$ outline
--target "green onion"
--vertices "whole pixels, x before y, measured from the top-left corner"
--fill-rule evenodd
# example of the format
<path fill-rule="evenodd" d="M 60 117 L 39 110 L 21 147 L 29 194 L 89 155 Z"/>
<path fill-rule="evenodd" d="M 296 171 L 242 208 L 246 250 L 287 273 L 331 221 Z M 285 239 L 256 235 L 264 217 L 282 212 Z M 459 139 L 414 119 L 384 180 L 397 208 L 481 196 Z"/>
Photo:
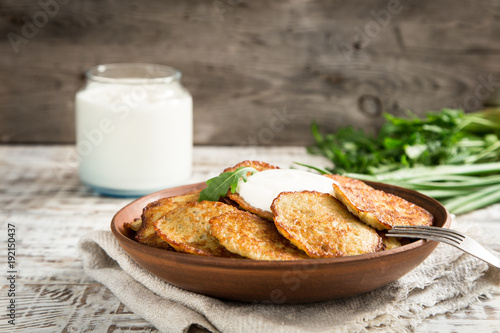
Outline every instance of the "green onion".
<path fill-rule="evenodd" d="M 450 200 L 444 203 L 447 209 L 451 212 L 458 214 L 469 212 L 492 204 L 500 201 L 500 183 L 495 186 L 487 187 L 472 193 L 471 194 L 458 197 L 453 200 Z"/>
<path fill-rule="evenodd" d="M 314 121 L 310 127 L 316 143 L 308 148 L 308 152 L 325 156 L 333 162 L 333 167 L 325 169 L 310 167 L 322 173 L 336 173 L 363 180 L 382 182 L 416 190 L 441 201 L 451 213 L 460 214 L 500 202 L 500 108 L 467 114 L 459 110 L 444 109 L 439 112 L 427 114 L 425 118 L 421 119 L 410 113 L 409 118 L 400 118 L 386 114 L 386 121 L 376 136 L 371 136 L 351 127 L 340 128 L 335 133 L 321 134 L 318 126 Z"/>

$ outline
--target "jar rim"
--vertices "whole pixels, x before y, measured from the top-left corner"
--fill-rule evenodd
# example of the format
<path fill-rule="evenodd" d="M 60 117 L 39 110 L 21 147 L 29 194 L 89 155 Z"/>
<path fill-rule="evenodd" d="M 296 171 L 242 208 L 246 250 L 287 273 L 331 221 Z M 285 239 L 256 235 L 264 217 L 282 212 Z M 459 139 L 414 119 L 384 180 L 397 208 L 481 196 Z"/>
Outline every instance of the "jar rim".
<path fill-rule="evenodd" d="M 113 63 L 109 64 L 102 64 L 89 68 L 85 73 L 86 79 L 102 83 L 138 84 L 151 84 L 168 83 L 176 81 L 180 81 L 182 75 L 180 71 L 172 67 L 164 65 L 148 63 Z"/>

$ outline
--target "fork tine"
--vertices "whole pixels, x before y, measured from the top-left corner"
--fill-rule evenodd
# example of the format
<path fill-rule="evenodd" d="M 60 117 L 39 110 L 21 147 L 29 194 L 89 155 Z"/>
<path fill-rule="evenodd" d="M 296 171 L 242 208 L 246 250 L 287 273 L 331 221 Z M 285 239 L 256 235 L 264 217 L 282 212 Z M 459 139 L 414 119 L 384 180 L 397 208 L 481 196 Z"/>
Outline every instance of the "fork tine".
<path fill-rule="evenodd" d="M 445 239 L 451 242 L 458 244 L 465 239 L 465 235 L 458 233 L 450 233 L 446 231 L 449 229 L 434 228 L 436 229 L 422 228 L 406 227 L 402 227 L 396 226 L 388 232 L 387 236 L 391 236 L 393 237 L 396 235 L 400 237 L 423 238 L 430 239 L 429 237 L 439 238 L 438 241 L 441 241 L 441 238 Z M 403 236 L 404 233 L 407 236 Z"/>
<path fill-rule="evenodd" d="M 461 243 L 457 240 L 453 238 L 449 238 L 445 236 L 429 234 L 430 233 L 414 232 L 407 232 L 409 233 L 401 232 L 389 232 L 385 235 L 388 237 L 398 237 L 417 238 L 426 239 L 436 241 L 443 242 L 450 245 L 457 246 Z"/>
<path fill-rule="evenodd" d="M 439 227 L 429 226 L 395 226 L 394 225 L 393 230 L 416 230 L 414 231 L 420 230 L 431 231 L 436 233 L 450 235 L 454 235 L 458 237 L 463 239 L 467 236 L 462 233 L 452 229 L 447 229 Z"/>

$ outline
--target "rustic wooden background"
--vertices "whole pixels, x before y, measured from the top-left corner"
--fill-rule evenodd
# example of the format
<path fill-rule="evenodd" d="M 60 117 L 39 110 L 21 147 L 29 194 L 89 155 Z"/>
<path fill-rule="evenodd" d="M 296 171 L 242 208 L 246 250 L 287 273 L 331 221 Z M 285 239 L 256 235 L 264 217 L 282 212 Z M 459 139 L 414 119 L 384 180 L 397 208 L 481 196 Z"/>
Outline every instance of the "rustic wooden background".
<path fill-rule="evenodd" d="M 490 102 L 500 85 L 500 0 L 424 0 L 420 1 L 398 0 L 307 1 L 293 0 L 201 0 L 195 1 L 153 0 L 136 1 L 130 0 L 0 0 L 0 143 L 71 143 L 74 139 L 73 101 L 75 92 L 82 86 L 84 69 L 101 63 L 124 62 L 151 62 L 171 65 L 183 71 L 183 84 L 191 91 L 195 101 L 195 143 L 230 145 L 300 145 L 312 142 L 309 127 L 311 120 L 316 119 L 326 132 L 348 124 L 372 130 L 382 123 L 382 110 L 401 115 L 407 108 L 419 113 L 444 107 L 462 107 L 470 111 Z"/>

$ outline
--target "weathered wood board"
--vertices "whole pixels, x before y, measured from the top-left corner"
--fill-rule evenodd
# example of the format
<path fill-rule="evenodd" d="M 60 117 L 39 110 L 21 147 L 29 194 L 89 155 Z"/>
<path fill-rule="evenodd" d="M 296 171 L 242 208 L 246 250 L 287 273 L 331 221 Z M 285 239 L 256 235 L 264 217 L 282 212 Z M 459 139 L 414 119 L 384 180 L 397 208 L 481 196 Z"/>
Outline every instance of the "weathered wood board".
<path fill-rule="evenodd" d="M 74 95 L 84 82 L 83 75 L 85 69 L 100 63 L 127 62 L 150 62 L 170 65 L 182 71 L 184 84 L 191 92 L 195 100 L 194 138 L 196 144 L 241 145 L 300 145 L 312 142 L 309 127 L 311 120 L 317 120 L 326 132 L 345 125 L 351 125 L 372 131 L 383 122 L 382 111 L 403 114 L 408 108 L 420 114 L 445 107 L 462 107 L 470 111 L 477 109 L 493 98 L 500 86 L 500 3 L 492 0 L 465 1 L 439 0 L 408 1 L 404 0 L 347 1 L 249 0 L 180 1 L 166 0 L 124 1 L 100 0 L 79 1 L 61 0 L 1 0 L 0 9 L 0 142 L 70 143 L 74 141 Z"/>

